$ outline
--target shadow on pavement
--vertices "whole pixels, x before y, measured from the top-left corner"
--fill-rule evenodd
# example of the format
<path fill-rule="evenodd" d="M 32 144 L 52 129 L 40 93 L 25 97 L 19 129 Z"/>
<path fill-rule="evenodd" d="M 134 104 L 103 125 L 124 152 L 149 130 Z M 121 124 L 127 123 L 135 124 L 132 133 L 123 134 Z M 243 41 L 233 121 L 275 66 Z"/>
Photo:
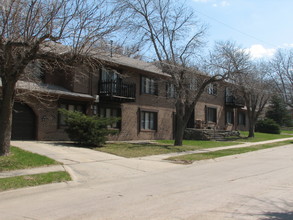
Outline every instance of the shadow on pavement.
<path fill-rule="evenodd" d="M 268 212 L 263 214 L 265 216 L 267 216 L 261 219 L 262 220 L 293 220 L 293 212 Z"/>

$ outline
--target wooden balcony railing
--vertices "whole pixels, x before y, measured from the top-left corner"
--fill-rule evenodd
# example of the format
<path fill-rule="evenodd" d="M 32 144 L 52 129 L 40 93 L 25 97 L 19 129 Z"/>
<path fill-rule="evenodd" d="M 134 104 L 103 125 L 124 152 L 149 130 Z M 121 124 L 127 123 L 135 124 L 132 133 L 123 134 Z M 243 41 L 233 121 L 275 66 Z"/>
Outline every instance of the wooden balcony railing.
<path fill-rule="evenodd" d="M 99 93 L 101 97 L 107 97 L 129 101 L 134 101 L 136 97 L 136 87 L 135 83 L 126 83 L 121 80 L 109 80 L 107 81 L 102 81 L 100 82 Z"/>

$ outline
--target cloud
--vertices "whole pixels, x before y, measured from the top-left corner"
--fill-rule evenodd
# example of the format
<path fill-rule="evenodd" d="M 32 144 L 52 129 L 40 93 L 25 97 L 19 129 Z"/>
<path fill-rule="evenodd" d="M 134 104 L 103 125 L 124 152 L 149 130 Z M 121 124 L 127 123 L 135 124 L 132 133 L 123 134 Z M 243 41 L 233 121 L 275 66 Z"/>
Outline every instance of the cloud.
<path fill-rule="evenodd" d="M 222 1 L 219 3 L 215 3 L 214 2 L 213 7 L 225 7 L 230 6 L 230 3 L 227 1 Z"/>
<path fill-rule="evenodd" d="M 228 1 L 224 0 L 225 1 L 221 0 L 193 0 L 194 2 L 207 3 L 209 2 L 212 3 L 213 8 L 214 7 L 225 7 L 230 6 L 230 3 Z"/>
<path fill-rule="evenodd" d="M 246 51 L 247 51 L 251 54 L 252 58 L 256 59 L 261 58 L 267 58 L 271 57 L 275 54 L 276 50 L 277 49 L 271 48 L 265 48 L 263 45 L 257 44 L 253 45 L 251 47 L 246 49 Z"/>
<path fill-rule="evenodd" d="M 287 48 L 290 47 L 288 48 L 293 47 L 293 43 L 286 43 L 288 44 L 284 44 L 283 47 Z"/>

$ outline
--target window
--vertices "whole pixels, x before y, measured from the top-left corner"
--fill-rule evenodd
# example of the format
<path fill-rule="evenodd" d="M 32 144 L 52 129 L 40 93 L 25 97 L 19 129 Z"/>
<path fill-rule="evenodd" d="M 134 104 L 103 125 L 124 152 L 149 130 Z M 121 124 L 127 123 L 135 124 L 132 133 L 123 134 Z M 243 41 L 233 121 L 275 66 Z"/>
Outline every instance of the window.
<path fill-rule="evenodd" d="M 113 93 L 117 92 L 117 83 L 120 82 L 121 79 L 119 77 L 116 71 L 109 69 L 102 68 L 101 75 L 101 85 L 100 89 L 101 93 L 106 93 L 107 91 L 111 91 L 111 93 Z"/>
<path fill-rule="evenodd" d="M 166 83 L 166 96 L 170 98 L 175 98 L 176 94 L 175 92 L 175 88 L 174 84 L 168 83 Z"/>
<path fill-rule="evenodd" d="M 238 117 L 238 125 L 246 125 L 246 116 L 244 112 L 239 112 Z"/>
<path fill-rule="evenodd" d="M 140 126 L 141 130 L 157 130 L 157 112 L 151 112 L 145 111 L 141 111 L 140 114 Z"/>
<path fill-rule="evenodd" d="M 232 111 L 227 111 L 226 114 L 226 123 L 229 124 L 233 124 L 234 122 L 234 112 Z"/>
<path fill-rule="evenodd" d="M 111 69 L 108 69 L 102 68 L 101 76 L 101 80 L 104 81 L 115 81 L 119 78 L 117 72 Z"/>
<path fill-rule="evenodd" d="M 141 79 L 141 93 L 144 94 L 149 94 L 158 95 L 158 90 L 156 81 L 154 79 L 142 76 Z"/>
<path fill-rule="evenodd" d="M 78 111 L 84 113 L 85 113 L 85 109 L 84 105 L 80 104 L 73 104 L 65 103 L 61 103 L 60 106 L 60 108 L 65 109 L 71 111 Z M 65 123 L 65 116 L 61 114 L 59 114 L 59 123 L 58 121 L 59 126 L 63 126 L 67 125 Z"/>
<path fill-rule="evenodd" d="M 215 84 L 208 84 L 207 89 L 207 93 L 211 95 L 217 95 L 217 85 Z"/>
<path fill-rule="evenodd" d="M 121 116 L 121 110 L 118 108 L 101 107 L 99 110 L 99 115 L 100 117 L 111 118 L 113 117 L 116 118 Z M 115 128 L 119 129 L 121 127 L 121 123 L 117 122 L 114 123 L 110 125 L 108 125 L 108 128 Z"/>
<path fill-rule="evenodd" d="M 198 87 L 197 82 L 197 78 L 191 78 L 190 80 L 189 89 L 193 91 L 196 91 Z"/>
<path fill-rule="evenodd" d="M 206 121 L 209 122 L 215 122 L 216 124 L 217 120 L 217 110 L 216 108 L 206 107 Z"/>
<path fill-rule="evenodd" d="M 225 91 L 226 96 L 232 96 L 233 94 L 232 89 L 227 87 L 226 86 Z"/>

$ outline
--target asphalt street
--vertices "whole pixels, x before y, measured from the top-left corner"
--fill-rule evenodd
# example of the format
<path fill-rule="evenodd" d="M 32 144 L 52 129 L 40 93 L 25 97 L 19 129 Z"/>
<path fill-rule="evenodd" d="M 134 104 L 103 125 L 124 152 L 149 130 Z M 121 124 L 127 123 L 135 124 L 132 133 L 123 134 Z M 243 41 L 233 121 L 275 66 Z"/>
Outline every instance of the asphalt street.
<path fill-rule="evenodd" d="M 293 220 L 293 144 L 270 149 L 195 163 L 188 165 L 175 164 L 164 161 L 154 161 L 144 158 L 128 159 L 86 149 L 36 142 L 13 142 L 14 145 L 42 154 L 47 155 L 64 163 L 63 168 L 73 176 L 73 181 L 65 183 L 52 184 L 29 188 L 8 191 L 0 193 L 0 219 L 62 219 L 129 220 L 133 219 L 172 220 L 178 219 L 197 220 L 245 220 L 252 219 Z"/>

